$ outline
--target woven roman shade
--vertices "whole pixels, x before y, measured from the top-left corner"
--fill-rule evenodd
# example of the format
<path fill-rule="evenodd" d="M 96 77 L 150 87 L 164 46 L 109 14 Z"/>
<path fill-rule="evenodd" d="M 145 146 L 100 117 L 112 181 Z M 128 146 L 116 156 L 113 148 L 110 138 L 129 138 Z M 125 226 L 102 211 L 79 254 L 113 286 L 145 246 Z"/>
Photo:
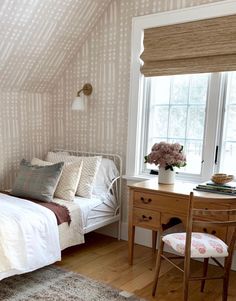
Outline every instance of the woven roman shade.
<path fill-rule="evenodd" d="M 236 15 L 229 15 L 231 16 L 220 17 L 209 19 L 160 27 L 144 29 L 144 50 L 141 56 L 144 64 L 141 68 L 141 72 L 146 76 L 157 76 L 181 74 L 210 72 L 231 71 L 236 70 Z"/>

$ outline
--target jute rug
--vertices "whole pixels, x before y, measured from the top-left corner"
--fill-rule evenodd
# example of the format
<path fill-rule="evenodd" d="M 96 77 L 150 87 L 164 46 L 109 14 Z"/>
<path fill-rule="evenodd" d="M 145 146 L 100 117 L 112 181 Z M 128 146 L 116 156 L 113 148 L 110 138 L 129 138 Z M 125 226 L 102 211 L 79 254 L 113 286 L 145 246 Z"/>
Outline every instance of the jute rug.
<path fill-rule="evenodd" d="M 122 292 L 101 283 L 75 273 L 70 272 L 51 266 L 33 272 L 8 278 L 0 281 L 0 301 L 31 301 L 35 300 L 56 301 L 131 301 L 139 301 L 144 300 L 131 295 L 127 294 L 127 297 L 121 296 Z"/>

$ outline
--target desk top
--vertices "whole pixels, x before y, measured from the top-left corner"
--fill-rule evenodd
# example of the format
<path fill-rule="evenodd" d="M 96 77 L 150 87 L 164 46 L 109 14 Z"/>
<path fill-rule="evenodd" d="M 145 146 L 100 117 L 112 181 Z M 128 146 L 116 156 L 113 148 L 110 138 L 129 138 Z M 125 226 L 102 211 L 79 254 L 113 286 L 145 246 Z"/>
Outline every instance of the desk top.
<path fill-rule="evenodd" d="M 133 184 L 129 184 L 128 187 L 132 188 L 136 188 L 141 190 L 145 190 L 149 192 L 154 192 L 152 193 L 158 192 L 172 195 L 185 196 L 183 197 L 189 196 L 190 192 L 196 187 L 196 182 L 195 184 L 187 182 L 176 181 L 175 184 L 168 185 L 166 184 L 159 184 L 158 181 L 158 177 L 156 177 L 156 178 Z M 212 198 L 217 199 L 226 199 L 230 201 L 231 199 L 235 201 L 236 203 L 236 196 L 225 195 L 221 194 L 211 193 L 199 191 L 194 191 L 194 195 L 197 196 L 212 199 Z"/>

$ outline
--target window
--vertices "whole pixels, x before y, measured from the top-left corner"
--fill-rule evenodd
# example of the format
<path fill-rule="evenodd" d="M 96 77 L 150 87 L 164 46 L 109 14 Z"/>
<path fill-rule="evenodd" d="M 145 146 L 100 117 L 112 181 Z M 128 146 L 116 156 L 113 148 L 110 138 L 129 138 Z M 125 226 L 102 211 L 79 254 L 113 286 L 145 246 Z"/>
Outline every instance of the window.
<path fill-rule="evenodd" d="M 133 18 L 132 26 L 130 92 L 126 168 L 126 178 L 132 180 L 148 178 L 150 166 L 144 164 L 143 159 L 154 143 L 163 140 L 172 142 L 177 141 L 184 145 L 188 160 L 186 168 L 181 168 L 178 176 L 192 180 L 201 181 L 208 180 L 213 173 L 218 171 L 236 174 L 236 164 L 234 159 L 236 155 L 236 126 L 234 122 L 236 115 L 236 72 L 199 74 L 175 76 L 160 76 L 165 74 L 166 60 L 172 59 L 164 55 L 161 61 L 153 63 L 154 58 L 144 51 L 145 30 L 160 27 L 188 22 L 214 18 L 236 14 L 236 1 L 223 1 L 202 6 L 138 17 Z M 157 78 L 153 77 L 148 78 L 143 76 L 144 70 L 141 66 L 140 54 L 146 63 L 147 68 L 152 64 L 152 69 L 145 73 L 146 77 L 156 75 L 156 70 L 162 70 Z M 221 65 L 215 71 L 210 68 L 211 72 L 224 70 L 225 64 L 217 61 L 216 66 Z M 174 74 L 178 62 L 169 66 L 174 71 L 168 74 Z M 206 62 L 204 60 L 200 72 L 202 72 Z M 192 66 L 186 62 L 182 67 Z M 185 72 L 197 71 L 187 68 Z M 152 29 L 146 33 L 152 33 Z M 193 40 L 190 35 L 190 43 Z M 150 43 L 155 47 L 156 43 Z M 160 54 L 166 54 L 163 50 Z M 228 70 L 232 69 L 230 64 Z M 208 39 L 205 44 L 208 45 Z"/>
<path fill-rule="evenodd" d="M 230 72 L 226 73 L 204 74 L 195 74 L 155 77 L 146 78 L 144 82 L 144 93 L 143 112 L 141 122 L 143 141 L 140 142 L 144 149 L 140 153 L 140 174 L 149 173 L 155 166 L 143 164 L 143 156 L 149 153 L 153 144 L 157 142 L 164 141 L 172 143 L 177 142 L 183 145 L 187 158 L 187 167 L 179 169 L 179 174 L 183 177 L 200 178 L 208 177 L 215 172 L 224 172 L 236 174 L 236 167 L 233 163 L 236 156 L 236 124 L 234 121 L 236 118 L 236 72 Z M 207 137 L 216 136 L 213 147 Z M 218 118 L 214 118 L 216 110 Z M 217 91 L 217 98 L 214 93 Z"/>
<path fill-rule="evenodd" d="M 201 166 L 204 135 L 205 115 L 207 100 L 207 95 L 209 80 L 209 74 L 198 74 L 196 75 L 185 75 L 158 77 L 147 78 L 146 83 L 147 89 L 145 89 L 147 104 L 147 112 L 146 116 L 144 115 L 143 125 L 146 124 L 146 128 L 145 132 L 146 142 L 143 143 L 144 147 L 144 154 L 149 153 L 153 144 L 157 142 L 164 141 L 172 143 L 177 142 L 183 145 L 188 161 L 187 167 L 181 170 L 182 172 L 196 174 L 201 174 Z M 142 166 L 144 172 L 154 167 L 146 164 Z"/>

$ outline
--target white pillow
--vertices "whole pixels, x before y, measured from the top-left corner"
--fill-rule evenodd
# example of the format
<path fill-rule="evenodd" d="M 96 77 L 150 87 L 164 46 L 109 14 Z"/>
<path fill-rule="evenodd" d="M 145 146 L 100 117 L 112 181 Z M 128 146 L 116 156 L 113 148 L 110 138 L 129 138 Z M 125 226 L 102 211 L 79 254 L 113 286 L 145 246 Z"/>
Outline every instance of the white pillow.
<path fill-rule="evenodd" d="M 98 195 L 102 194 L 107 193 L 107 189 L 108 189 L 113 179 L 114 179 L 119 176 L 119 173 L 115 164 L 114 161 L 111 160 L 103 157 L 99 168 L 96 177 L 93 190 L 93 194 Z"/>
<path fill-rule="evenodd" d="M 101 156 L 87 157 L 70 156 L 63 154 L 59 153 L 49 152 L 47 155 L 46 160 L 53 163 L 64 162 L 79 162 L 83 161 L 83 166 L 81 176 L 76 193 L 76 195 L 81 196 L 87 198 L 91 198 L 92 196 L 92 192 L 94 183 L 98 169 L 101 163 L 102 158 Z"/>
<path fill-rule="evenodd" d="M 63 168 L 62 173 L 55 191 L 54 196 L 61 199 L 68 201 L 73 201 L 78 185 L 81 175 L 83 163 L 83 161 L 78 162 L 70 163 L 65 163 L 64 167 Z M 36 165 L 43 166 L 52 165 L 53 163 L 45 161 L 35 158 L 33 158 L 31 162 L 32 165 Z"/>

